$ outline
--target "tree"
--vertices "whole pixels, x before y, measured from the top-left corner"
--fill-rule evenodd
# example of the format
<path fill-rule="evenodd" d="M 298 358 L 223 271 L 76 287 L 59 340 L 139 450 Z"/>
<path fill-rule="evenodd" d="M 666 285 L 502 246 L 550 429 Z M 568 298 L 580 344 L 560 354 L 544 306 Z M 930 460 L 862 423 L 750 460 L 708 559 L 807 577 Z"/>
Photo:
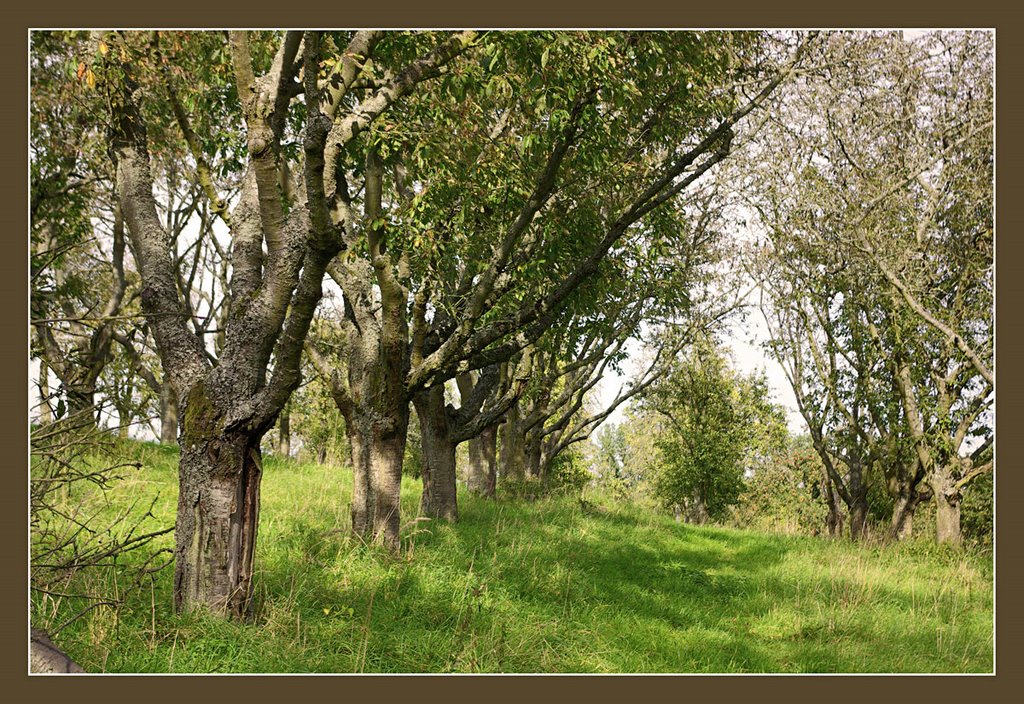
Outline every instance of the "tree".
<path fill-rule="evenodd" d="M 985 32 L 933 34 L 913 44 L 893 34 L 832 35 L 822 47 L 822 68 L 807 72 L 778 123 L 765 131 L 758 157 L 774 154 L 772 172 L 759 182 L 757 213 L 771 241 L 773 270 L 785 272 L 770 294 L 777 324 L 776 349 L 788 357 L 794 387 L 827 467 L 830 454 L 851 466 L 846 479 L 830 468 L 837 489 L 853 507 L 862 507 L 864 490 L 857 478 L 871 462 L 880 466 L 896 501 L 891 530 L 897 537 L 909 534 L 914 506 L 931 497 L 937 502 L 939 541 L 959 543 L 958 509 L 962 487 L 993 466 L 988 456 L 992 394 L 992 132 L 991 39 Z M 807 391 L 817 382 L 821 391 L 816 399 Z M 783 319 L 779 312 L 785 307 L 796 314 Z"/>
<path fill-rule="evenodd" d="M 692 34 L 520 33 L 483 36 L 465 60 L 405 105 L 401 119 L 377 131 L 363 170 L 339 180 L 337 208 L 352 222 L 357 217 L 351 193 L 362 193 L 363 220 L 371 224 L 363 239 L 355 238 L 328 271 L 343 291 L 346 363 L 334 376 L 339 406 L 350 430 L 356 490 L 352 507 L 353 531 L 395 547 L 398 543 L 398 484 L 410 401 L 417 401 L 426 454 L 450 458 L 450 447 L 431 454 L 425 448 L 447 423 L 438 387 L 464 373 L 508 362 L 558 322 L 584 283 L 596 277 L 603 261 L 626 239 L 643 238 L 651 247 L 672 233 L 679 212 L 667 205 L 727 156 L 733 128 L 791 73 L 796 58 L 786 55 L 782 66 L 762 62 L 767 52 L 748 34 Z M 439 503 L 426 502 L 436 516 L 455 516 L 453 474 L 448 470 Z M 748 99 L 738 88 L 738 74 L 758 87 Z"/>
<path fill-rule="evenodd" d="M 394 53 L 374 53 L 375 65 L 392 69 L 387 78 L 366 88 L 358 104 L 346 97 L 382 36 L 369 31 L 340 36 L 344 51 L 317 32 L 260 33 L 230 32 L 226 48 L 215 35 L 187 35 L 191 48 L 213 50 L 213 65 L 191 64 L 187 89 L 161 70 L 160 35 L 121 32 L 100 34 L 98 72 L 108 100 L 110 117 L 109 145 L 116 167 L 117 190 L 143 286 L 142 303 L 166 376 L 182 405 L 180 492 L 176 530 L 175 602 L 178 609 L 200 607 L 240 617 L 250 609 L 262 459 L 259 445 L 300 380 L 299 364 L 304 339 L 321 295 L 324 272 L 357 224 L 331 214 L 324 163 L 332 174 L 358 151 L 359 137 L 376 119 L 465 50 L 472 33 L 391 44 Z M 221 347 L 216 355 L 185 325 L 187 306 L 177 286 L 166 229 L 158 218 L 153 190 L 147 113 L 164 94 L 172 105 L 212 208 L 229 227 L 231 267 Z M 222 109 L 245 120 L 246 165 L 228 160 L 211 169 L 209 141 L 204 142 L 184 106 L 201 104 L 200 94 L 187 91 L 209 85 L 224 98 Z M 243 186 L 233 207 L 223 198 L 214 177 L 220 169 L 233 169 Z M 301 177 L 293 184 L 286 165 L 301 153 Z"/>
<path fill-rule="evenodd" d="M 735 518 L 740 525 L 764 529 L 819 534 L 823 527 L 832 536 L 839 534 L 840 518 L 838 511 L 838 498 L 834 493 L 832 482 L 825 470 L 809 436 L 805 435 L 788 438 L 783 448 L 756 465 L 745 479 L 741 500 L 736 510 Z"/>
<path fill-rule="evenodd" d="M 665 506 L 681 508 L 689 522 L 700 524 L 725 518 L 729 507 L 738 501 L 743 488 L 743 476 L 760 456 L 781 443 L 786 435 L 781 411 L 768 400 L 766 382 L 763 377 L 738 375 L 730 369 L 724 354 L 705 338 L 696 342 L 684 357 L 644 395 L 643 405 L 668 419 L 669 432 L 656 443 L 662 456 L 662 467 L 654 482 L 655 493 Z"/>

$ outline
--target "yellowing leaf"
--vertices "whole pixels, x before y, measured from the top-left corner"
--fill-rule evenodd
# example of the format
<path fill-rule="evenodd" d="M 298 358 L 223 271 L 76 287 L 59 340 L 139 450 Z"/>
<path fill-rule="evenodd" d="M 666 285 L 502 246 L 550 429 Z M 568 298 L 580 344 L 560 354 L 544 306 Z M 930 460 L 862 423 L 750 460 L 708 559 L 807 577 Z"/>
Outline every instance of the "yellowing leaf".
<path fill-rule="evenodd" d="M 86 82 L 89 88 L 95 88 L 96 81 L 95 76 L 92 70 L 88 69 L 86 72 Z"/>
<path fill-rule="evenodd" d="M 109 49 L 108 45 L 103 41 L 99 41 L 99 50 L 101 54 L 105 56 L 108 53 Z"/>

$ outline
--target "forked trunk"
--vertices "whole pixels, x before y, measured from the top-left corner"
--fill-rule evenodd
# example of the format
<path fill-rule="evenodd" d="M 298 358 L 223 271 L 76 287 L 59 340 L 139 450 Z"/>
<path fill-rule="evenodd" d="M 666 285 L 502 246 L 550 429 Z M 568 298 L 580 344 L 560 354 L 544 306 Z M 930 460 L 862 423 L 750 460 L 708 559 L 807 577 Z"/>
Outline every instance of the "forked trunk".
<path fill-rule="evenodd" d="M 909 496 L 899 495 L 894 502 L 892 520 L 890 530 L 891 536 L 898 541 L 906 540 L 912 536 L 913 520 L 916 503 L 911 500 Z"/>
<path fill-rule="evenodd" d="M 262 463 L 259 447 L 260 435 L 224 432 L 220 417 L 199 387 L 190 394 L 182 436 L 179 470 L 180 489 L 177 513 L 174 588 L 175 607 L 179 611 L 205 609 L 217 614 L 241 618 L 251 615 L 253 560 L 257 534 Z"/>
<path fill-rule="evenodd" d="M 894 503 L 890 534 L 896 540 L 901 541 L 911 538 L 913 533 L 913 520 L 917 508 L 923 500 L 927 500 L 928 496 L 927 490 L 923 495 L 916 486 L 912 486 L 907 482 L 902 482 L 899 487 Z"/>
<path fill-rule="evenodd" d="M 469 463 L 468 472 L 468 488 L 470 492 L 489 498 L 494 498 L 496 489 L 496 475 L 497 465 L 496 460 L 498 427 L 493 425 L 484 429 L 480 435 L 470 440 L 468 448 Z"/>
<path fill-rule="evenodd" d="M 456 475 L 456 444 L 451 441 L 445 407 L 444 386 L 436 386 L 415 396 L 414 401 L 420 425 L 423 456 L 422 474 L 423 488 L 420 511 L 425 517 L 454 521 L 458 519 Z"/>

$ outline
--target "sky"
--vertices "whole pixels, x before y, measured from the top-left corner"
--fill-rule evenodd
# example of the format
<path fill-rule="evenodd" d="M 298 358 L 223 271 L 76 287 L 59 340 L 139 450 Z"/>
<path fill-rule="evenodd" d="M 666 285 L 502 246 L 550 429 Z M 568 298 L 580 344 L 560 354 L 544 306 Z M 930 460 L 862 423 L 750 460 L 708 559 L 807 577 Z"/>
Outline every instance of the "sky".
<path fill-rule="evenodd" d="M 736 318 L 726 327 L 720 339 L 723 345 L 731 351 L 732 360 L 736 369 L 745 374 L 761 370 L 765 373 L 773 401 L 785 410 L 789 430 L 795 434 L 807 432 L 806 425 L 797 408 L 795 397 L 781 365 L 764 350 L 762 345 L 770 339 L 766 325 L 757 306 L 757 289 L 747 297 L 748 310 L 744 319 Z M 610 371 L 601 382 L 599 396 L 602 407 L 606 408 L 615 397 L 621 387 L 629 382 L 632 375 L 637 372 L 639 346 L 633 342 L 627 348 L 631 355 L 630 360 L 623 365 L 622 374 Z M 613 424 L 621 423 L 625 417 L 624 413 L 628 406 L 628 401 L 615 410 L 604 423 Z"/>

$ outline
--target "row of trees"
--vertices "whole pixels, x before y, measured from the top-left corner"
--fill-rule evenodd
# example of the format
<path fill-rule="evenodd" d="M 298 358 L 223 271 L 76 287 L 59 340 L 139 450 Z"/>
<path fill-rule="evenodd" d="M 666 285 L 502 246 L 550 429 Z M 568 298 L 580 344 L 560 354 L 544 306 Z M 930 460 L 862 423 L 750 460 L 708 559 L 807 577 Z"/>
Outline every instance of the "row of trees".
<path fill-rule="evenodd" d="M 774 532 L 903 540 L 912 536 L 912 524 L 902 523 L 898 532 L 893 525 L 905 509 L 898 492 L 892 492 L 884 464 L 875 462 L 864 467 L 861 479 L 865 487 L 863 518 L 847 527 L 849 513 L 810 433 L 794 434 L 787 426 L 783 408 L 775 403 L 764 372 L 740 373 L 727 349 L 704 337 L 687 349 L 656 383 L 639 395 L 619 422 L 604 425 L 591 440 L 588 457 L 599 488 L 622 501 L 674 513 L 676 520 L 699 525 L 711 522 Z M 993 514 L 991 476 L 981 475 L 963 491 L 964 536 L 979 544 L 992 544 Z M 935 503 L 923 498 L 914 505 L 928 507 L 915 535 L 920 538 L 938 527 Z M 859 524 L 859 534 L 849 530 Z"/>
<path fill-rule="evenodd" d="M 993 358 L 993 53 L 990 33 L 936 33 L 912 44 L 891 35 L 832 35 L 822 49 L 842 61 L 809 71 L 789 87 L 792 96 L 764 127 L 755 154 L 772 169 L 750 170 L 749 206 L 764 238 L 748 259 L 764 290 L 761 309 L 772 331 L 772 351 L 785 369 L 815 448 L 849 514 L 851 535 L 862 535 L 866 523 L 869 469 L 876 467 L 895 503 L 890 530 L 897 536 L 910 534 L 915 507 L 922 501 L 935 501 L 939 542 L 959 543 L 962 493 L 971 482 L 992 469 L 994 391 Z"/>
<path fill-rule="evenodd" d="M 362 540 L 396 549 L 400 539 L 399 491 L 411 433 L 417 440 L 423 516 L 457 521 L 456 455 L 466 442 L 470 490 L 494 497 L 497 478 L 550 477 L 603 420 L 630 399 L 676 430 L 659 450 L 676 470 L 658 491 L 697 518 L 719 516 L 740 484 L 720 478 L 766 454 L 780 424 L 759 380 L 730 375 L 708 335 L 737 305 L 734 246 L 726 235 L 738 213 L 757 223 L 770 243 L 743 259 L 766 293 L 764 311 L 775 326 L 773 351 L 786 366 L 830 483 L 858 527 L 866 467 L 885 464 L 906 526 L 916 504 L 942 487 L 943 526 L 952 525 L 960 488 L 987 468 L 984 440 L 969 465 L 960 456 L 967 434 L 991 426 L 991 312 L 990 109 L 984 36 L 967 33 L 912 46 L 890 35 L 727 32 L 38 32 L 32 34 L 32 319 L 41 395 L 40 423 L 72 413 L 97 421 L 97 406 L 111 405 L 122 427 L 155 415 L 161 438 L 181 446 L 174 585 L 175 606 L 245 616 L 251 601 L 264 439 L 275 425 L 279 451 L 288 452 L 293 428 L 322 456 L 341 432 L 354 478 L 350 530 Z M 638 338 L 652 350 L 631 381 L 601 408 L 592 403 L 595 388 Z"/>
<path fill-rule="evenodd" d="M 890 534 L 898 539 L 911 535 L 915 511 L 922 502 L 934 503 L 937 541 L 958 544 L 961 540 L 961 507 L 969 485 L 992 472 L 994 442 L 992 137 L 992 37 L 984 32 L 936 33 L 911 43 L 892 33 L 832 33 L 814 46 L 799 74 L 776 93 L 762 120 L 737 134 L 746 146 L 724 167 L 731 183 L 742 184 L 733 211 L 748 220 L 754 236 L 739 257 L 756 284 L 760 308 L 770 333 L 769 353 L 782 365 L 826 479 L 815 492 L 825 503 L 828 533 L 841 533 L 840 516 L 846 513 L 852 538 L 866 536 L 873 494 L 888 494 Z M 738 395 L 742 388 L 721 371 L 708 378 L 709 363 L 698 347 L 687 362 L 666 375 L 641 407 L 668 418 L 671 432 L 662 435 L 664 467 L 655 483 L 656 492 L 672 504 L 696 506 L 693 519 L 704 520 L 707 489 L 714 488 L 719 511 L 737 500 L 744 463 L 736 461 L 746 443 L 741 435 L 754 425 L 729 421 L 750 403 L 721 403 L 726 387 Z M 697 468 L 707 476 L 703 485 L 695 481 Z"/>
<path fill-rule="evenodd" d="M 33 312 L 39 357 L 61 382 L 56 396 L 91 414 L 98 380 L 118 360 L 125 378 L 141 373 L 162 405 L 168 436 L 176 406 L 180 461 L 174 589 L 177 608 L 201 606 L 241 617 L 250 608 L 264 437 L 280 418 L 300 380 L 305 357 L 328 383 L 346 431 L 354 477 L 351 530 L 365 540 L 398 548 L 399 488 L 412 406 L 420 422 L 424 514 L 454 520 L 457 516 L 454 457 L 457 444 L 473 440 L 474 486 L 487 493 L 495 482 L 495 435 L 502 433 L 502 473 L 545 474 L 559 451 L 585 438 L 603 416 L 584 412 L 586 395 L 645 320 L 676 318 L 692 307 L 689 284 L 707 263 L 708 248 L 681 197 L 728 155 L 735 128 L 792 74 L 802 51 L 799 38 L 750 33 L 415 33 L 311 32 L 151 32 L 40 33 L 33 36 Z M 614 402 L 621 403 L 657 376 L 658 361 Z M 444 398 L 449 380 L 463 392 L 458 409 Z"/>

